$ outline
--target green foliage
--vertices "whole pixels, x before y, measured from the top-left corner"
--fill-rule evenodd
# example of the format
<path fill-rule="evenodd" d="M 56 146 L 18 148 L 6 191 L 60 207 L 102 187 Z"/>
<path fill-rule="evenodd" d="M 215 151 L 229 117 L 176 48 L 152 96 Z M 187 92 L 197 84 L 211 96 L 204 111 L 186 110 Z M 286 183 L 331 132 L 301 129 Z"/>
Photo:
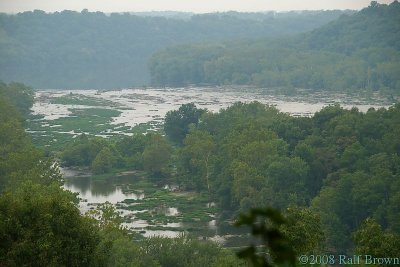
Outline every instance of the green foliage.
<path fill-rule="evenodd" d="M 145 192 L 145 195 L 143 199 L 128 199 L 124 200 L 124 209 L 143 212 L 134 214 L 136 219 L 145 220 L 151 225 L 155 227 L 160 226 L 165 230 L 165 224 L 169 223 L 202 222 L 209 222 L 214 219 L 213 216 L 218 210 L 217 208 L 209 205 L 210 201 L 209 195 L 202 193 L 202 194 L 193 192 L 184 194 L 172 192 L 168 190 L 162 190 L 158 189 L 154 186 L 148 185 L 145 187 L 139 184 L 135 184 L 135 188 L 139 188 Z M 175 207 L 179 213 L 173 216 L 169 213 L 169 207 Z M 190 231 L 189 227 L 183 223 L 181 228 L 174 228 L 174 230 L 181 230 Z M 147 229 L 155 229 L 151 227 Z"/>
<path fill-rule="evenodd" d="M 89 266 L 93 261 L 93 253 L 99 240 L 98 231 L 92 221 L 81 216 L 79 210 L 73 202 L 77 201 L 74 195 L 61 189 L 60 184 L 61 176 L 53 160 L 46 158 L 31 144 L 20 123 L 18 114 L 10 103 L 12 100 L 0 95 L 0 114 L 0 178 L 0 187 L 1 191 L 0 200 L 0 262 L 8 266 Z M 20 106 L 25 106 L 21 101 Z M 16 103 L 20 100 L 29 99 L 21 98 Z"/>
<path fill-rule="evenodd" d="M 101 12 L 77 12 L 65 10 L 61 12 L 48 13 L 38 10 L 13 15 L 0 13 L 0 78 L 8 82 L 14 80 L 26 82 L 37 88 L 126 88 L 127 86 L 148 84 L 150 80 L 148 61 L 154 52 L 172 45 L 233 39 L 283 36 L 311 30 L 332 20 L 350 11 L 321 11 L 241 14 L 236 12 L 194 15 L 184 20 L 157 16 L 142 16 L 126 13 L 122 14 L 114 13 L 109 15 Z M 171 82 L 184 67 L 172 61 L 169 65 L 171 72 Z M 191 62 L 194 66 L 187 66 L 195 80 L 197 69 L 195 62 Z"/>
<path fill-rule="evenodd" d="M 74 196 L 64 191 L 56 184 L 45 186 L 30 182 L 26 182 L 12 192 L 7 192 L 0 195 L 0 261 L 7 266 L 89 266 L 93 261 L 93 253 L 99 240 L 97 230 L 90 220 L 81 216 L 79 211 L 73 202 Z"/>
<path fill-rule="evenodd" d="M 243 212 L 249 208 L 261 206 L 267 203 L 275 207 L 287 207 L 290 203 L 303 204 L 310 200 L 308 195 L 299 192 L 306 191 L 305 186 L 308 175 L 308 164 L 298 157 L 289 157 L 288 144 L 276 135 L 270 128 L 275 127 L 276 123 L 287 118 L 285 114 L 279 114 L 276 109 L 255 102 L 248 104 L 237 103 L 227 109 L 215 114 L 211 113 L 205 113 L 197 127 L 193 126 L 186 138 L 178 156 L 178 172 L 177 176 L 178 182 L 186 188 L 200 190 L 206 189 L 214 194 L 220 199 L 222 206 L 225 210 L 238 209 Z"/>
<path fill-rule="evenodd" d="M 117 157 L 116 152 L 114 153 L 107 147 L 103 147 L 92 162 L 91 166 L 91 170 L 92 170 L 94 174 L 98 174 L 110 172 L 114 166 L 120 165 L 122 164 L 118 162 L 123 160 L 122 159 Z"/>
<path fill-rule="evenodd" d="M 141 134 L 136 134 L 132 136 L 127 136 L 117 141 L 116 145 L 116 149 L 122 154 L 120 155 L 131 157 L 129 156 L 134 156 L 138 153 L 143 153 L 145 147 L 146 141 L 146 136 Z"/>
<path fill-rule="evenodd" d="M 187 267 L 208 266 L 246 266 L 244 263 L 237 260 L 232 253 L 223 249 L 215 243 L 201 241 L 184 235 L 177 238 L 171 238 L 153 237 L 145 240 L 142 247 L 147 255 L 151 255 L 159 262 L 161 266 L 170 267 L 178 267 L 183 266 Z M 228 265 L 233 261 L 235 265 Z"/>
<path fill-rule="evenodd" d="M 169 144 L 161 135 L 157 134 L 147 134 L 147 144 L 144 150 L 142 155 L 143 163 L 144 170 L 148 172 L 152 176 L 157 178 L 165 176 L 168 172 L 168 167 L 171 160 L 172 147 Z"/>
<path fill-rule="evenodd" d="M 116 210 L 114 206 L 110 202 L 106 202 L 101 204 L 100 204 L 93 210 L 87 212 L 86 215 L 96 218 L 100 228 L 104 230 L 113 229 L 122 230 L 121 225 L 123 221 L 122 217 L 120 215 Z"/>
<path fill-rule="evenodd" d="M 54 166 L 52 160 L 47 158 L 32 145 L 21 124 L 21 118 L 15 107 L 11 104 L 12 100 L 0 95 L 0 193 L 7 187 L 17 187 L 19 183 L 27 179 L 46 184 L 61 180 L 61 176 L 56 166 Z M 16 101 L 23 101 L 23 98 Z M 17 94 L 15 97 L 19 97 Z"/>
<path fill-rule="evenodd" d="M 185 185 L 189 189 L 194 189 L 201 190 L 206 188 L 210 194 L 211 189 L 210 180 L 211 158 L 215 148 L 215 145 L 211 135 L 209 133 L 196 130 L 189 133 L 184 140 L 184 145 L 179 154 L 182 166 L 180 166 L 178 173 L 179 181 Z"/>
<path fill-rule="evenodd" d="M 113 117 L 117 117 L 122 112 L 114 109 L 98 108 L 89 108 L 87 109 L 71 109 L 72 113 L 70 117 L 62 117 L 57 119 L 53 121 L 54 125 L 63 125 L 57 130 L 69 131 L 73 131 L 78 133 L 82 133 L 86 132 L 96 134 L 107 131 L 110 127 L 108 124 L 111 122 Z"/>
<path fill-rule="evenodd" d="M 397 190 L 399 182 L 398 153 L 388 149 L 382 144 L 388 142 L 384 136 L 390 135 L 400 126 L 396 118 L 400 107 L 396 105 L 388 110 L 370 110 L 364 115 L 355 110 L 338 112 L 331 110 L 337 114 L 327 119 L 321 127 L 325 134 L 319 145 L 313 145 L 318 150 L 313 153 L 318 153 L 320 158 L 330 158 L 330 163 L 323 161 L 313 166 L 324 169 L 325 183 L 318 195 L 313 201 L 312 206 L 319 212 L 329 246 L 340 248 L 344 250 L 351 247 L 351 241 L 349 237 L 353 231 L 359 227 L 362 221 L 369 217 L 373 218 L 391 231 L 398 232 L 399 228 L 397 223 L 399 206 L 397 202 L 399 195 Z"/>
<path fill-rule="evenodd" d="M 201 116 L 206 110 L 196 108 L 195 103 L 190 103 L 182 105 L 178 110 L 168 111 L 165 117 L 164 128 L 165 133 L 171 141 L 177 144 L 182 144 L 184 138 L 189 131 L 189 126 L 192 124 L 197 125 L 199 121 Z"/>
<path fill-rule="evenodd" d="M 306 88 L 343 91 L 360 89 L 387 90 L 398 93 L 400 88 L 399 78 L 400 66 L 400 30 L 398 19 L 400 12 L 400 4 L 395 0 L 391 5 L 377 5 L 366 8 L 354 14 L 342 16 L 338 19 L 313 31 L 293 37 L 274 40 L 267 39 L 232 42 L 226 42 L 219 45 L 197 45 L 178 46 L 157 52 L 150 61 L 150 70 L 153 84 L 172 86 L 191 84 L 199 84 L 222 85 L 227 84 L 250 85 L 262 87 L 295 88 Z"/>
<path fill-rule="evenodd" d="M 375 257 L 387 258 L 390 257 L 396 257 L 400 252 L 400 235 L 398 234 L 383 231 L 382 227 L 375 220 L 368 218 L 362 223 L 357 231 L 353 233 L 353 237 L 355 244 L 355 252 L 361 255 L 371 255 Z"/>
<path fill-rule="evenodd" d="M 279 265 L 283 265 L 296 266 L 296 255 L 294 250 L 293 250 L 289 241 L 281 232 L 280 227 L 285 224 L 285 218 L 276 210 L 268 208 L 264 209 L 258 208 L 256 209 L 251 209 L 248 214 L 241 214 L 235 224 L 239 226 L 245 225 L 251 227 L 251 234 L 256 237 L 260 238 L 262 242 L 262 247 L 257 248 L 254 244 L 242 250 L 237 253 L 238 257 L 244 259 L 251 261 L 252 265 L 256 267 L 265 267 Z"/>
<path fill-rule="evenodd" d="M 270 187 L 272 192 L 276 191 L 278 193 L 271 195 L 269 200 L 277 207 L 284 207 L 288 205 L 287 197 L 291 203 L 300 205 L 304 205 L 309 202 L 310 197 L 307 193 L 306 184 L 306 179 L 308 176 L 308 164 L 299 157 L 282 157 L 271 163 L 267 170 L 268 180 L 267 182 Z"/>
<path fill-rule="evenodd" d="M 346 110 L 338 105 L 329 106 L 316 113 L 312 118 L 291 118 L 278 112 L 274 108 L 255 103 L 245 104 L 237 103 L 217 113 L 206 112 L 198 125 L 191 128 L 178 155 L 177 182 L 184 187 L 201 191 L 208 191 L 207 180 L 209 181 L 211 197 L 217 199 L 223 218 L 232 218 L 238 213 L 249 209 L 268 205 L 274 208 L 289 209 L 288 217 L 291 223 L 285 230 L 293 240 L 304 240 L 305 244 L 297 242 L 296 251 L 306 253 L 328 247 L 344 253 L 352 249 L 351 235 L 367 217 L 371 217 L 378 221 L 387 232 L 399 233 L 400 196 L 398 192 L 400 186 L 399 173 L 400 167 L 398 131 L 400 125 L 399 116 L 400 104 L 387 109 L 371 109 L 366 113 L 361 113 L 356 109 Z M 289 208 L 294 205 L 310 208 L 305 209 Z M 301 231 L 304 235 L 294 234 Z M 310 229 L 316 230 L 311 234 Z"/>
<path fill-rule="evenodd" d="M 321 225 L 319 215 L 308 208 L 303 208 L 292 206 L 285 210 L 284 215 L 287 222 L 281 226 L 280 229 L 282 233 L 288 240 L 296 254 L 297 255 L 304 255 L 315 254 L 319 252 L 323 251 L 324 238 L 324 234 Z"/>
<path fill-rule="evenodd" d="M 134 242 L 135 234 L 128 234 L 128 231 L 122 225 L 123 219 L 112 204 L 108 202 L 106 202 L 97 206 L 96 209 L 88 211 L 85 215 L 96 219 L 96 223 L 100 229 L 99 233 L 100 237 L 100 241 L 98 244 L 94 255 L 95 259 L 93 266 L 108 266 L 112 267 L 117 266 L 123 267 L 128 266 L 136 267 L 159 266 L 151 255 L 145 255 L 138 242 Z"/>
<path fill-rule="evenodd" d="M 13 106 L 19 113 L 25 117 L 29 114 L 34 101 L 34 94 L 33 89 L 23 84 L 13 82 L 8 84 L 8 85 L 0 81 L 0 95 L 8 99 Z"/>
<path fill-rule="evenodd" d="M 240 259 L 237 258 L 233 253 L 228 250 L 224 250 L 226 251 L 222 251 L 221 255 L 215 260 L 211 266 L 214 267 L 243 267 L 250 266 L 250 265 L 247 261 Z"/>
<path fill-rule="evenodd" d="M 144 151 L 146 143 L 146 136 L 142 134 L 135 134 L 135 135 L 127 137 L 120 139 L 116 142 L 115 146 L 117 150 L 125 160 L 127 167 L 137 169 L 143 169 L 142 154 Z"/>
<path fill-rule="evenodd" d="M 104 139 L 99 137 L 89 138 L 84 134 L 80 135 L 72 142 L 67 145 L 61 155 L 62 166 L 80 166 L 89 167 L 94 174 L 112 173 L 111 172 L 121 168 L 133 168 L 137 170 L 143 170 L 147 171 L 149 175 L 155 178 L 167 177 L 169 173 L 169 165 L 171 161 L 172 149 L 171 145 L 167 142 L 165 138 L 159 134 L 150 133 L 146 135 L 139 134 L 129 137 L 125 137 L 116 141 Z"/>
<path fill-rule="evenodd" d="M 78 137 L 66 147 L 61 156 L 62 166 L 87 166 L 91 165 L 94 160 L 99 152 L 108 145 L 107 141 L 102 138 L 97 138 L 89 139 L 84 133 Z"/>
<path fill-rule="evenodd" d="M 30 143 L 21 124 L 21 115 L 13 105 L 11 102 L 17 100 L 9 98 L 14 96 L 12 95 L 6 95 L 7 91 L 1 91 L 0 98 L 0 177 L 0 189 L 10 180 L 10 176 L 13 173 L 20 172 L 28 169 L 34 166 L 37 162 L 35 158 L 39 154 Z M 20 165 L 20 160 L 25 161 L 26 168 L 19 169 Z M 7 85 L 1 84 L 3 90 L 3 86 L 7 88 Z"/>
<path fill-rule="evenodd" d="M 160 266 L 157 261 L 153 259 L 152 255 L 146 255 L 138 242 L 135 242 L 130 236 L 123 232 L 113 229 L 114 230 L 102 231 L 101 234 L 101 240 L 95 252 L 96 258 L 94 266 L 115 267 L 155 267 Z"/>
<path fill-rule="evenodd" d="M 113 144 L 103 138 L 98 137 L 94 138 L 89 138 L 84 134 L 79 136 L 65 148 L 61 155 L 62 166 L 89 166 L 94 174 L 110 173 L 113 169 L 124 167 L 125 162 L 117 149 L 113 145 Z"/>

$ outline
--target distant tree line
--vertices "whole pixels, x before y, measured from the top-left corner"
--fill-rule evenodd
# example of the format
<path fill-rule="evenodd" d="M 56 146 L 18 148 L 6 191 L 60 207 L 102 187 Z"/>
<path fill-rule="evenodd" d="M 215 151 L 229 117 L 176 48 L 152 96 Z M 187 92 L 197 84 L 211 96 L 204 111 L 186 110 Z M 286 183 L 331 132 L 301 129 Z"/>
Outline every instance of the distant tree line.
<path fill-rule="evenodd" d="M 150 83 L 150 75 L 148 69 L 148 61 L 154 52 L 167 47 L 185 43 L 211 42 L 245 38 L 271 38 L 279 36 L 290 35 L 314 29 L 352 11 L 313 11 L 278 13 L 254 13 L 242 14 L 234 12 L 197 15 L 191 16 L 184 20 L 180 19 L 161 17 L 139 16 L 126 13 L 105 14 L 100 12 L 89 12 L 85 9 L 81 12 L 67 11 L 51 13 L 36 10 L 13 15 L 0 13 L 0 78 L 6 82 L 21 81 L 38 88 L 113 88 L 146 85 Z"/>
<path fill-rule="evenodd" d="M 187 45 L 182 45 L 166 49 L 155 54 L 150 61 L 151 84 L 158 86 L 213 85 L 224 85 L 228 84 L 256 86 L 260 87 L 309 88 L 320 90 L 337 90 L 344 91 L 361 89 L 400 92 L 400 6 L 399 2 L 395 1 L 389 5 L 379 4 L 372 2 L 370 6 L 354 14 L 342 16 L 338 19 L 308 33 L 278 39 L 246 40 L 242 41 Z"/>

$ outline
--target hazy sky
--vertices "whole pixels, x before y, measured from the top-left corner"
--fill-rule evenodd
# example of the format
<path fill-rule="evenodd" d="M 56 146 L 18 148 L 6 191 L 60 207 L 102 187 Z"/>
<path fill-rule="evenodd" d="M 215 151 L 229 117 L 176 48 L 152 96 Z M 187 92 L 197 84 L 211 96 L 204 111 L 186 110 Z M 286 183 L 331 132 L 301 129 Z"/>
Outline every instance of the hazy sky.
<path fill-rule="evenodd" d="M 40 9 L 48 12 L 61 11 L 66 9 L 80 11 L 86 8 L 90 11 L 116 12 L 129 11 L 164 11 L 168 10 L 179 11 L 189 11 L 197 13 L 234 10 L 239 11 L 263 11 L 274 10 L 278 11 L 299 10 L 341 9 L 360 9 L 369 5 L 372 0 L 0 0 L 0 12 L 19 12 Z M 379 3 L 391 3 L 393 0 L 380 0 Z"/>

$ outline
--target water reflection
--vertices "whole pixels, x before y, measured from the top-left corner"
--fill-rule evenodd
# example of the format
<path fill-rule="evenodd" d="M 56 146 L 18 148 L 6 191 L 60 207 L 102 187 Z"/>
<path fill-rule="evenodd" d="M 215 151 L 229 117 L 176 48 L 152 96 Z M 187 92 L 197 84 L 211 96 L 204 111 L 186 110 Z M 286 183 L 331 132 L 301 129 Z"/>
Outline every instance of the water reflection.
<path fill-rule="evenodd" d="M 132 177 L 113 177 L 109 179 L 105 180 L 94 180 L 90 177 L 79 177 L 77 178 L 71 178 L 65 179 L 64 188 L 70 191 L 75 193 L 79 193 L 79 197 L 83 200 L 80 204 L 80 209 L 84 212 L 90 209 L 94 204 L 98 204 L 103 203 L 108 201 L 113 204 L 116 204 L 126 199 L 144 199 L 144 193 L 132 193 Z"/>
<path fill-rule="evenodd" d="M 69 190 L 75 193 L 79 193 L 80 200 L 80 208 L 83 213 L 93 208 L 97 205 L 108 201 L 116 206 L 117 210 L 126 221 L 122 224 L 127 228 L 140 233 L 146 237 L 154 236 L 175 237 L 184 232 L 190 233 L 201 238 L 214 240 L 224 244 L 231 244 L 230 238 L 239 234 L 238 229 L 228 224 L 218 225 L 217 220 L 214 219 L 209 222 L 196 221 L 188 222 L 151 223 L 147 220 L 139 219 L 139 213 L 162 214 L 168 216 L 179 216 L 181 214 L 178 208 L 164 205 L 160 205 L 149 210 L 135 210 L 127 209 L 131 204 L 125 203 L 124 200 L 129 199 L 144 199 L 145 194 L 140 192 L 134 185 L 137 178 L 133 174 L 129 174 L 122 176 L 111 177 L 105 180 L 94 180 L 81 171 L 79 177 L 66 177 L 64 187 Z M 215 203 L 211 202 L 206 204 L 207 207 L 214 207 Z M 174 186 L 168 185 L 163 188 L 173 190 Z M 68 169 L 64 169 L 62 173 L 71 173 Z"/>

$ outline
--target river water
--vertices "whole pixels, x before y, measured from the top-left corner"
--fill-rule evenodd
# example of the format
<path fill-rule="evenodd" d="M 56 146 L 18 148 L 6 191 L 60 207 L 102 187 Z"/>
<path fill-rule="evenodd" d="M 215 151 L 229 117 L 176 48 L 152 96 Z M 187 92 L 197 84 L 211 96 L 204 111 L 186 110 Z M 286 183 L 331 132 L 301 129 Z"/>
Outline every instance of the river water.
<path fill-rule="evenodd" d="M 78 108 L 92 108 L 91 106 L 60 104 L 52 104 L 49 100 L 56 97 L 73 94 L 106 100 L 111 104 L 107 108 L 119 110 L 122 114 L 113 118 L 111 124 L 124 124 L 132 127 L 142 123 L 154 121 L 161 121 L 167 112 L 178 108 L 183 104 L 193 102 L 199 107 L 215 112 L 227 107 L 238 101 L 245 102 L 258 101 L 265 104 L 276 106 L 280 111 L 289 113 L 294 116 L 311 116 L 324 107 L 338 102 L 345 108 L 357 107 L 361 111 L 365 112 L 370 108 L 389 107 L 391 103 L 377 95 L 370 94 L 365 97 L 355 95 L 322 93 L 311 93 L 303 90 L 297 96 L 287 96 L 273 93 L 265 89 L 250 89 L 240 90 L 233 88 L 153 88 L 149 89 L 127 89 L 103 91 L 93 90 L 40 90 L 36 92 L 36 101 L 33 107 L 33 114 L 42 115 L 44 123 L 63 117 L 71 116 L 71 109 Z M 127 199 L 143 199 L 146 195 L 138 193 L 133 193 L 129 179 L 133 179 L 131 174 L 111 178 L 105 181 L 93 181 L 88 173 L 80 173 L 73 170 L 63 169 L 66 189 L 79 194 L 81 199 L 80 208 L 84 213 L 96 205 L 107 201 L 114 204 L 120 203 Z M 166 230 L 145 230 L 148 222 L 141 220 L 134 220 L 124 225 L 140 232 L 145 236 L 160 235 L 171 237 L 177 236 L 182 231 L 174 231 L 173 227 L 182 228 L 182 223 L 166 224 Z M 198 226 L 206 229 L 208 237 L 224 242 L 228 239 L 220 235 L 215 224 L 215 219 L 205 224 Z M 124 209 L 119 209 L 123 216 L 130 216 L 134 218 L 136 211 L 128 211 Z M 167 207 L 166 211 L 172 216 L 180 212 L 174 207 Z M 71 136 L 75 135 L 71 131 Z"/>
<path fill-rule="evenodd" d="M 299 91 L 300 94 L 293 96 L 282 95 L 266 89 L 242 89 L 225 87 L 223 88 L 191 88 L 167 88 L 135 89 L 127 89 L 103 91 L 95 90 L 39 90 L 36 94 L 36 101 L 32 110 L 34 114 L 44 115 L 46 120 L 51 120 L 62 117 L 68 117 L 71 113 L 70 109 L 77 108 L 88 108 L 91 106 L 74 105 L 52 104 L 47 100 L 52 97 L 67 95 L 71 93 L 108 100 L 116 104 L 113 108 L 123 112 L 117 117 L 113 118 L 113 123 L 118 124 L 122 123 L 128 126 L 134 126 L 141 123 L 146 123 L 156 119 L 162 119 L 168 111 L 179 108 L 180 105 L 192 102 L 196 104 L 198 108 L 206 108 L 211 111 L 216 112 L 231 105 L 236 102 L 240 101 L 246 103 L 254 101 L 258 101 L 265 104 L 276 106 L 280 111 L 288 113 L 294 116 L 310 116 L 324 107 L 335 103 L 339 103 L 345 108 L 357 107 L 361 111 L 365 112 L 370 108 L 388 107 L 392 104 L 385 99 L 380 97 L 376 94 L 371 94 L 365 97 L 358 95 L 353 95 L 324 92 L 317 92 Z"/>
<path fill-rule="evenodd" d="M 132 219 L 128 222 L 124 222 L 123 225 L 131 230 L 139 232 L 145 237 L 156 236 L 176 237 L 186 229 L 194 229 L 198 235 L 206 236 L 211 238 L 218 239 L 215 219 L 208 222 L 194 222 L 188 223 L 178 222 L 174 222 L 163 224 L 155 224 L 139 219 L 135 219 L 136 213 L 145 212 L 149 210 L 136 210 L 126 209 L 127 205 L 124 200 L 144 200 L 145 193 L 135 191 L 135 184 L 136 174 L 128 172 L 112 176 L 107 179 L 101 180 L 92 179 L 88 171 L 78 171 L 68 168 L 60 168 L 64 178 L 64 188 L 75 193 L 79 193 L 80 202 L 79 207 L 83 214 L 90 210 L 95 208 L 99 204 L 109 202 L 113 204 L 117 207 L 117 211 L 125 218 Z M 157 212 L 161 212 L 167 216 L 175 216 L 181 213 L 176 207 L 157 207 Z M 175 188 L 167 185 L 158 188 L 163 190 Z M 150 226 L 158 226 L 158 230 L 146 229 Z M 214 205 L 212 202 L 210 205 Z"/>

